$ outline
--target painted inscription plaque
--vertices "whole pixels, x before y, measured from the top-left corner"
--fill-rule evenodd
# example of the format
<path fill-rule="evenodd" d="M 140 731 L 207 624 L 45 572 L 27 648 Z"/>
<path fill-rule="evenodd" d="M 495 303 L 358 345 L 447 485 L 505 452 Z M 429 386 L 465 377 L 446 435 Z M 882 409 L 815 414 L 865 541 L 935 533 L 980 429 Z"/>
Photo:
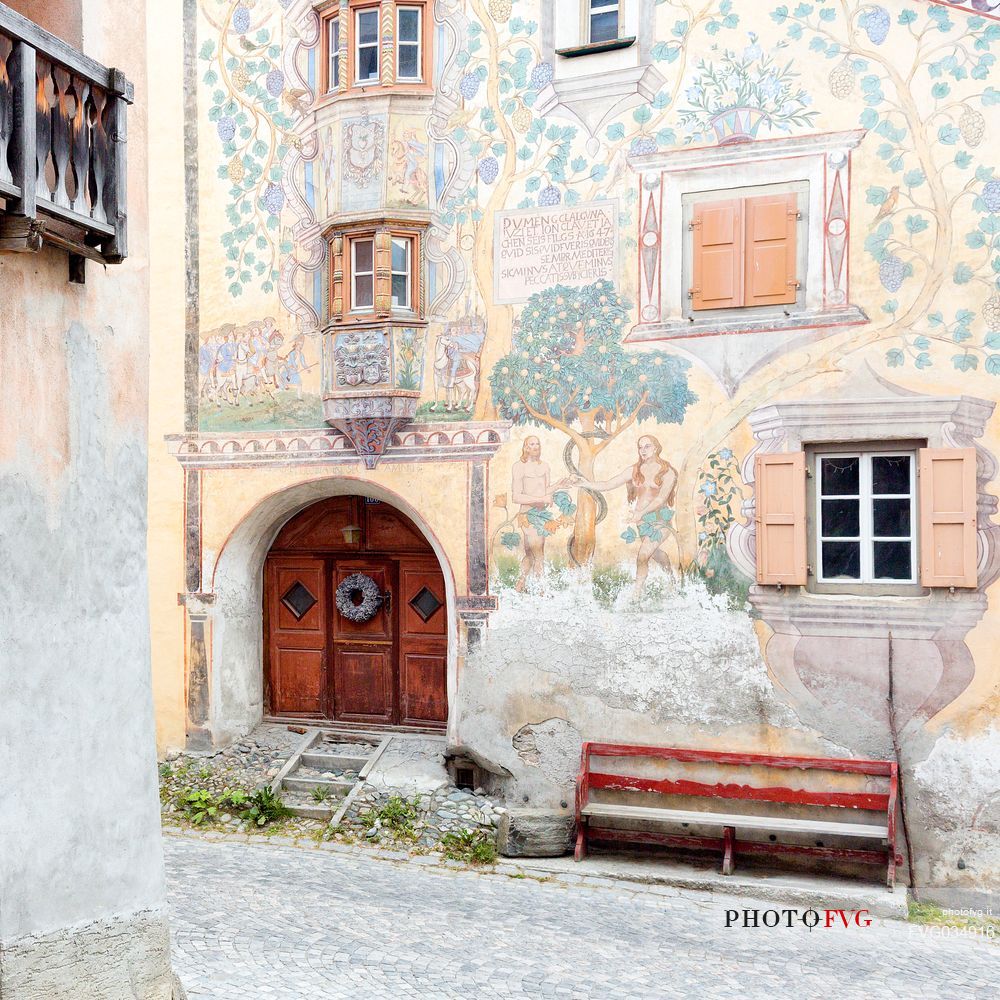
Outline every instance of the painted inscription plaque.
<path fill-rule="evenodd" d="M 572 206 L 497 212 L 494 251 L 494 301 L 499 304 L 523 303 L 535 293 L 558 284 L 581 286 L 605 279 L 617 284 L 618 268 L 618 209 L 616 200 L 605 200 Z"/>

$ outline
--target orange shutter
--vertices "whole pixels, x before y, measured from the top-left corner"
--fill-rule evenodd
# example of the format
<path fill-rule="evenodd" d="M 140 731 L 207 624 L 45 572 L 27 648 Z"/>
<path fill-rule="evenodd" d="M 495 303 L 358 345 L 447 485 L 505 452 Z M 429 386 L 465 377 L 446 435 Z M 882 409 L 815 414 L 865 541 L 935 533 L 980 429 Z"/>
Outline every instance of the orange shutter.
<path fill-rule="evenodd" d="M 757 455 L 755 466 L 757 583 L 769 585 L 805 585 L 807 581 L 806 482 L 804 452 Z"/>
<path fill-rule="evenodd" d="M 798 285 L 796 237 L 798 202 L 795 192 L 747 199 L 745 203 L 746 224 L 745 246 L 745 306 L 788 304 L 796 302 Z"/>
<path fill-rule="evenodd" d="M 976 456 L 974 448 L 957 449 L 919 449 L 919 486 L 921 549 L 921 585 L 928 587 L 977 587 L 977 507 Z"/>
<path fill-rule="evenodd" d="M 742 200 L 736 199 L 727 201 L 696 204 L 693 209 L 692 306 L 694 310 L 726 308 L 742 305 L 743 293 L 742 285 L 743 263 Z"/>

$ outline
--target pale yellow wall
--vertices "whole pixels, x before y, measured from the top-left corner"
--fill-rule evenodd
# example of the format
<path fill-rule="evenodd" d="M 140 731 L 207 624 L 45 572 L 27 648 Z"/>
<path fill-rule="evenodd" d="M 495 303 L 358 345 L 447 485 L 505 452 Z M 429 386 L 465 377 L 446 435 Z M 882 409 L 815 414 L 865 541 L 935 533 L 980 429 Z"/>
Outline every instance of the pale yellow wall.
<path fill-rule="evenodd" d="M 176 460 L 168 454 L 164 436 L 184 428 L 184 380 L 185 286 L 184 227 L 183 42 L 180 0 L 147 5 L 147 31 L 156 57 L 150 59 L 149 88 L 155 99 L 155 119 L 150 130 L 150 265 L 153 276 L 150 289 L 149 476 L 149 547 L 153 685 L 159 750 L 185 744 L 184 651 L 184 612 L 176 598 L 184 589 L 184 545 L 183 472 Z"/>

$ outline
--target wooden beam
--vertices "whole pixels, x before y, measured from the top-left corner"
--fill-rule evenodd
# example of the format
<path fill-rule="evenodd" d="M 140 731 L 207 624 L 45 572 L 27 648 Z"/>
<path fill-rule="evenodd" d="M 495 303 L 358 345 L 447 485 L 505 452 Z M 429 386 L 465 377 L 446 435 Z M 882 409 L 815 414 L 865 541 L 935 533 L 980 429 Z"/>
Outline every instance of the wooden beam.
<path fill-rule="evenodd" d="M 104 256 L 109 263 L 121 263 L 127 255 L 127 103 L 124 96 L 114 96 L 110 117 L 110 135 L 111 147 L 110 182 L 112 190 L 109 222 L 114 226 L 115 236 L 104 245 Z M 111 70 L 119 93 L 128 86 L 128 82 L 119 70 Z"/>
<path fill-rule="evenodd" d="M 0 215 L 0 251 L 7 252 L 37 252 L 41 250 L 43 243 L 44 223 L 21 215 Z"/>

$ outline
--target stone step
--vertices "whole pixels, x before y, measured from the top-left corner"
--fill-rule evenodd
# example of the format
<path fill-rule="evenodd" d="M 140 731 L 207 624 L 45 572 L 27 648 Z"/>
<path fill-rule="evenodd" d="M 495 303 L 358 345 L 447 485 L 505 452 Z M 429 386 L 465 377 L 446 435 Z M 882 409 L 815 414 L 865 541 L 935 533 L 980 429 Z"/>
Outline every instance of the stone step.
<path fill-rule="evenodd" d="M 332 798 L 344 793 L 351 789 L 355 783 L 354 781 L 325 780 L 316 778 L 302 777 L 293 774 L 286 776 L 283 780 L 283 788 L 293 792 L 311 794 L 315 788 L 324 788 L 329 790 Z"/>
<path fill-rule="evenodd" d="M 333 799 L 330 804 L 309 802 L 298 800 L 287 800 L 286 804 L 293 814 L 300 817 L 327 821 L 333 816 L 334 806 L 339 800 Z"/>
<path fill-rule="evenodd" d="M 360 770 L 368 761 L 370 757 L 309 751 L 302 754 L 300 760 L 301 765 L 320 770 Z"/>

